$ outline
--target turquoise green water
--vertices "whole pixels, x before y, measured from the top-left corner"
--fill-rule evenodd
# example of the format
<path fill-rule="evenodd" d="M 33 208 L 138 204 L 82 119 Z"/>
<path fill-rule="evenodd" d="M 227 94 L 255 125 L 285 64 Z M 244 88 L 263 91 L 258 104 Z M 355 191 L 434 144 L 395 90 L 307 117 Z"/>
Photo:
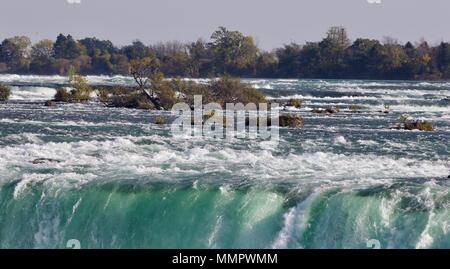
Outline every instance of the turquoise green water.
<path fill-rule="evenodd" d="M 224 140 L 170 136 L 170 126 L 151 124 L 160 113 L 101 107 L 97 104 L 63 105 L 56 108 L 44 108 L 40 102 L 53 94 L 51 88 L 13 88 L 12 102 L 0 104 L 0 248 L 65 248 L 68 240 L 77 239 L 83 248 L 367 248 L 367 240 L 377 239 L 383 248 L 450 248 L 450 209 L 449 173 L 450 104 L 446 100 L 450 93 L 447 83 L 398 82 L 257 80 L 248 81 L 272 97 L 301 97 L 306 105 L 299 112 L 305 119 L 305 129 L 281 129 L 279 142 L 240 139 Z M 432 133 L 399 131 L 392 128 L 401 114 L 433 121 L 438 129 Z M 312 114 L 311 108 L 339 105 L 343 111 L 333 115 Z M 358 113 L 346 108 L 353 103 L 362 107 Z M 37 158 L 48 158 L 56 161 L 33 164 Z M 392 113 L 379 113 L 388 106 Z"/>

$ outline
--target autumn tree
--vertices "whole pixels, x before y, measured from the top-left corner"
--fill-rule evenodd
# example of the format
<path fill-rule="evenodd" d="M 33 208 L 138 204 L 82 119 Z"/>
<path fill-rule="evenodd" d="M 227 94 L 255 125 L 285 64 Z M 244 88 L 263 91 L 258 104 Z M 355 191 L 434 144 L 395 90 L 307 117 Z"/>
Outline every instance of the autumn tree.
<path fill-rule="evenodd" d="M 29 68 L 30 62 L 30 50 L 31 42 L 28 37 L 20 36 L 7 39 L 3 41 L 0 47 L 0 62 L 4 62 L 11 71 L 16 72 L 20 72 L 25 71 Z"/>
<path fill-rule="evenodd" d="M 345 28 L 341 27 L 331 27 L 327 33 L 326 38 L 322 40 L 319 44 L 320 50 L 320 57 L 321 55 L 319 66 L 320 66 L 319 71 L 320 76 L 326 78 L 334 78 L 341 77 L 345 72 L 345 60 L 344 60 L 346 48 L 349 46 L 350 42 L 346 32 Z"/>
<path fill-rule="evenodd" d="M 254 43 L 253 37 L 245 36 L 241 33 L 237 31 L 229 31 L 224 27 L 220 27 L 217 31 L 212 34 L 211 39 L 212 39 L 211 48 L 213 50 L 215 59 L 215 67 L 217 68 L 217 72 L 223 74 L 241 72 L 253 66 L 257 57 L 258 49 Z"/>
<path fill-rule="evenodd" d="M 340 26 L 335 26 L 333 27 L 332 27 L 328 30 L 327 35 L 325 39 L 331 43 L 334 46 L 342 50 L 346 49 L 350 44 L 350 40 L 348 36 L 347 32 L 345 28 Z"/>
<path fill-rule="evenodd" d="M 200 39 L 195 42 L 191 43 L 188 47 L 190 57 L 192 61 L 191 64 L 190 75 L 194 77 L 206 77 L 213 71 L 214 67 L 213 68 L 214 62 L 214 56 L 212 51 L 209 47 L 207 43 L 201 39 Z"/>
<path fill-rule="evenodd" d="M 234 103 L 232 104 L 240 103 L 247 104 L 251 103 L 258 104 L 267 102 L 264 95 L 260 92 L 246 83 L 242 83 L 240 79 L 227 76 L 223 76 L 217 80 L 213 80 L 208 87 L 212 95 L 212 99 L 216 102 L 224 106 L 228 103 Z"/>
<path fill-rule="evenodd" d="M 53 45 L 54 45 L 52 40 L 47 40 L 47 39 L 38 42 L 32 46 L 31 53 L 31 59 L 30 70 L 36 73 L 46 73 L 51 72 L 51 66 L 54 59 L 54 50 Z"/>
<path fill-rule="evenodd" d="M 71 95 L 72 102 L 84 102 L 89 101 L 92 90 L 86 78 L 81 76 L 77 74 L 75 67 L 71 67 L 69 71 L 69 81 L 73 88 L 71 92 L 72 97 Z"/>
<path fill-rule="evenodd" d="M 113 66 L 113 73 L 117 74 L 128 75 L 130 70 L 130 66 L 128 58 L 125 55 L 117 53 L 111 56 L 111 63 Z"/>
<path fill-rule="evenodd" d="M 182 43 L 177 41 L 172 41 L 170 42 L 166 42 L 164 43 L 160 42 L 150 47 L 151 52 L 160 60 L 161 64 L 161 71 L 167 76 L 179 76 L 186 77 L 190 76 L 193 72 L 192 67 L 192 60 L 188 52 L 189 48 L 188 45 Z"/>
<path fill-rule="evenodd" d="M 131 60 L 130 65 L 130 72 L 134 79 L 138 87 L 138 90 L 148 98 L 154 105 L 158 110 L 161 109 L 161 104 L 159 98 L 155 94 L 154 90 L 159 84 L 163 79 L 163 75 L 160 71 L 160 62 L 157 58 L 153 57 L 145 57 L 147 58 Z M 148 86 L 150 91 L 146 91 Z"/>

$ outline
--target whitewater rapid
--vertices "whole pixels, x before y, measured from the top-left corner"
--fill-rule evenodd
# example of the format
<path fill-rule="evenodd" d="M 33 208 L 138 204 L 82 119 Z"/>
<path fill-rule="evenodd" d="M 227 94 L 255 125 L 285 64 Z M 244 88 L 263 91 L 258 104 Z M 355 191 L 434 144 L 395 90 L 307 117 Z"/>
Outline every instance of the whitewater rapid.
<path fill-rule="evenodd" d="M 448 176 L 450 172 L 450 103 L 446 101 L 450 94 L 450 84 L 445 82 L 322 81 L 314 80 L 245 80 L 273 100 L 299 98 L 304 101 L 301 109 L 291 110 L 305 118 L 305 128 L 299 130 L 286 128 L 280 129 L 280 142 L 238 139 L 219 140 L 199 137 L 172 137 L 169 125 L 154 125 L 154 119 L 159 116 L 171 117 L 167 112 L 154 112 L 104 107 L 96 103 L 59 105 L 53 108 L 43 107 L 43 101 L 50 99 L 56 90 L 51 85 L 66 82 L 64 77 L 0 75 L 0 82 L 22 84 L 13 87 L 11 101 L 0 104 L 0 248 L 65 248 L 67 241 L 73 239 L 79 240 L 82 248 L 367 248 L 368 240 L 378 240 L 383 248 L 450 248 L 450 197 Z M 405 114 L 416 119 L 431 120 L 436 127 L 436 132 L 405 131 L 395 129 L 399 116 Z M 88 77 L 92 83 L 129 85 L 132 81 L 125 77 Z M 331 115 L 311 113 L 312 109 L 339 105 L 342 112 Z M 40 159 L 49 160 L 35 163 Z"/>

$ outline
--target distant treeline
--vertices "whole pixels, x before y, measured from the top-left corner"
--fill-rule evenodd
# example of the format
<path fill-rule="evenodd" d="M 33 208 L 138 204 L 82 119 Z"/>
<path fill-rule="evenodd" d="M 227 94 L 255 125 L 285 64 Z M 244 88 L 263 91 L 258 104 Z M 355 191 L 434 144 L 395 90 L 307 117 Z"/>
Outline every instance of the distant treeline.
<path fill-rule="evenodd" d="M 16 37 L 5 39 L 0 46 L 0 73 L 37 74 L 50 75 L 55 74 L 66 75 L 71 68 L 75 68 L 78 73 L 86 75 L 128 75 L 130 71 L 130 62 L 137 59 L 156 58 L 161 62 L 161 71 L 168 77 L 209 77 L 223 75 L 246 77 L 275 78 L 385 79 L 450 79 L 450 44 L 443 42 L 436 46 L 431 46 L 426 42 L 400 44 L 390 38 L 382 42 L 370 39 L 358 39 L 351 43 L 344 28 L 332 27 L 321 42 L 309 42 L 303 45 L 292 43 L 269 52 L 259 49 L 255 44 L 254 39 L 239 32 L 220 27 L 211 37 L 210 41 L 199 40 L 192 43 L 170 42 L 153 44 L 148 46 L 139 41 L 123 47 L 117 47 L 111 41 L 88 38 L 76 40 L 70 35 L 60 34 L 55 41 L 43 40 L 33 45 L 28 37 Z"/>

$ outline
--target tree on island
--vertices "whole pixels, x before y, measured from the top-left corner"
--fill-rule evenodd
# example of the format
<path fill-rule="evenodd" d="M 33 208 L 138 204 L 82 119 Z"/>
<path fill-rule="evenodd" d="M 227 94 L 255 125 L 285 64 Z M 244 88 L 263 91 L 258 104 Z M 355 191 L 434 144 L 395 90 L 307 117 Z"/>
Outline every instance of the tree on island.
<path fill-rule="evenodd" d="M 163 75 L 160 71 L 160 63 L 158 59 L 150 57 L 145 57 L 147 58 L 131 60 L 130 65 L 130 73 L 133 77 L 138 86 L 139 91 L 147 96 L 147 97 L 158 110 L 162 109 L 161 108 L 161 103 L 159 98 L 155 96 L 154 87 L 163 80 Z M 150 92 L 148 92 L 146 88 L 150 84 L 149 88 Z"/>

